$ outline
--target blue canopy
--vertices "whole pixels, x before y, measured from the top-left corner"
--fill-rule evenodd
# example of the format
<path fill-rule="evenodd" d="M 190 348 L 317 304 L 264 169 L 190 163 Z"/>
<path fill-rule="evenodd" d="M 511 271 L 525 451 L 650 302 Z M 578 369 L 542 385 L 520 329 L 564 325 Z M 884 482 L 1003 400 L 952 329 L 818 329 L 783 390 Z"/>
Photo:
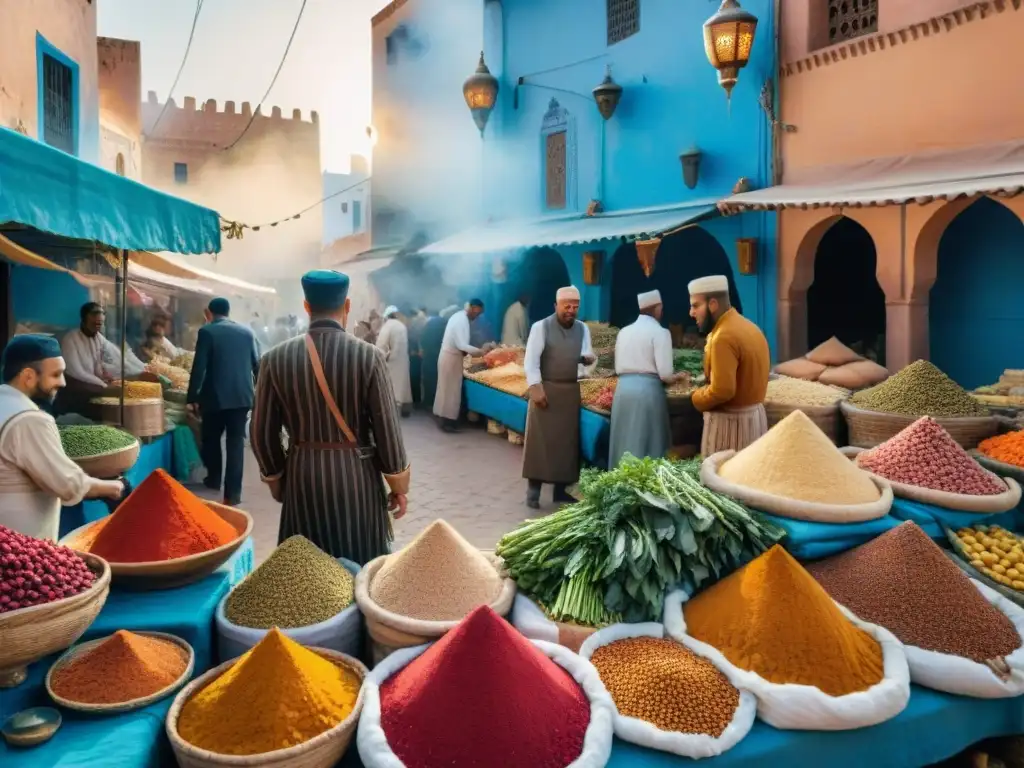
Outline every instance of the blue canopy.
<path fill-rule="evenodd" d="M 117 249 L 159 251 L 192 254 L 219 252 L 221 248 L 220 218 L 217 212 L 188 202 L 112 173 L 9 129 L 0 128 L 0 223 L 13 222 L 65 237 L 99 242 Z"/>

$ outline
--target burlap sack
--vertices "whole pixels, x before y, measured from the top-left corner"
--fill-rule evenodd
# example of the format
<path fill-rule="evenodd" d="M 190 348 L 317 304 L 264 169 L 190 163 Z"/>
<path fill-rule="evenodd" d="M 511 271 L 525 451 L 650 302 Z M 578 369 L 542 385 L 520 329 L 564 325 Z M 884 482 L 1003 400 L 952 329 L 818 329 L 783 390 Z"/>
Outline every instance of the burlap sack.
<path fill-rule="evenodd" d="M 869 360 L 861 360 L 835 367 L 828 367 L 818 378 L 819 383 L 842 387 L 846 389 L 855 390 L 873 386 L 885 380 L 889 375 L 887 369 Z"/>
<path fill-rule="evenodd" d="M 813 362 L 805 358 L 797 358 L 779 364 L 773 369 L 775 373 L 796 378 L 812 381 L 816 381 L 819 377 L 826 369 L 825 365 Z"/>
<path fill-rule="evenodd" d="M 811 361 L 826 366 L 841 366 L 864 359 L 840 341 L 837 337 L 833 336 L 807 353 L 806 358 Z"/>

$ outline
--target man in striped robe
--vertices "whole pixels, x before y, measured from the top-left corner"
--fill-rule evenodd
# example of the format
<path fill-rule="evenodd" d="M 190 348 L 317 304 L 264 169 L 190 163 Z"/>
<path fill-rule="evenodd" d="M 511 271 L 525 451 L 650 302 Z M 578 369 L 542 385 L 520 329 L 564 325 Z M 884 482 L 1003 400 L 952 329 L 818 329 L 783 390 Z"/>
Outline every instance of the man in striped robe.
<path fill-rule="evenodd" d="M 310 320 L 308 332 L 276 346 L 263 357 L 252 418 L 250 440 L 264 479 L 276 500 L 283 502 L 278 542 L 299 533 L 333 556 L 344 557 L 361 564 L 388 552 L 393 536 L 389 509 L 397 520 L 405 514 L 410 471 L 386 362 L 380 350 L 344 331 L 349 309 L 348 276 L 332 270 L 314 270 L 301 278 Z M 288 434 L 288 449 L 282 446 L 282 427 Z"/>

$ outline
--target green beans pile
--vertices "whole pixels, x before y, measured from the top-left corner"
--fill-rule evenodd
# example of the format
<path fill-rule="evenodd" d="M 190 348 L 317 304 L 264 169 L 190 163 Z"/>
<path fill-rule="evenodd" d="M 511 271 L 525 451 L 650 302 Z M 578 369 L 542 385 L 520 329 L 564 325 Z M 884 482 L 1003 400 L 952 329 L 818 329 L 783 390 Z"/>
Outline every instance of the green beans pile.
<path fill-rule="evenodd" d="M 925 416 L 938 417 L 976 417 L 989 415 L 988 409 L 980 403 L 930 362 L 919 359 L 878 385 L 855 393 L 849 401 L 854 405 L 865 410 L 898 414 L 917 417 Z"/>
<path fill-rule="evenodd" d="M 73 426 L 60 426 L 59 430 L 63 447 L 67 456 L 74 459 L 93 456 L 129 447 L 136 442 L 136 438 L 130 434 L 114 427 L 102 425 L 75 425 Z"/>
<path fill-rule="evenodd" d="M 304 537 L 296 535 L 286 540 L 229 595 L 225 607 L 226 619 L 238 626 L 259 629 L 304 627 L 319 623 L 337 615 L 354 601 L 354 578 L 344 566 Z"/>

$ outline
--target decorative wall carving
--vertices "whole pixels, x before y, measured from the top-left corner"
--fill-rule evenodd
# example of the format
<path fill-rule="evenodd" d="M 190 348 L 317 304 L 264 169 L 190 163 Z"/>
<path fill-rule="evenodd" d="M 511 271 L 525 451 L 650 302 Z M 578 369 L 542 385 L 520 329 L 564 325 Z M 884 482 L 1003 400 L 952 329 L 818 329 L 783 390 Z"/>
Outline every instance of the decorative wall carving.
<path fill-rule="evenodd" d="M 877 32 L 878 28 L 878 0 L 828 0 L 828 20 L 829 30 L 828 35 L 829 45 Z"/>
<path fill-rule="evenodd" d="M 577 147 L 575 118 L 553 97 L 542 120 L 541 132 L 542 174 L 542 192 L 545 210 L 577 210 Z"/>

